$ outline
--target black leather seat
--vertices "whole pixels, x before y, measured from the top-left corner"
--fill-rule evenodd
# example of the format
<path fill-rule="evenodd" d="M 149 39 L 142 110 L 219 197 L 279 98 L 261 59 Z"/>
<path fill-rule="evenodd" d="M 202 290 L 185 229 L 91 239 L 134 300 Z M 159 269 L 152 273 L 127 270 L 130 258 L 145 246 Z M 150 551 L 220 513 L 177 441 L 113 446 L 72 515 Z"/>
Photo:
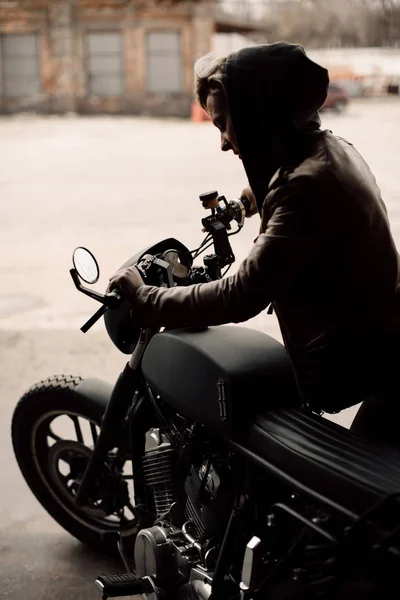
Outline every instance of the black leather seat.
<path fill-rule="evenodd" d="M 259 417 L 249 431 L 248 447 L 252 451 L 299 483 L 312 489 L 322 496 L 330 499 L 349 511 L 358 515 L 366 511 L 375 503 L 390 493 L 400 492 L 400 451 L 380 445 L 375 445 L 356 434 L 320 417 L 293 409 L 268 412 L 265 416 Z"/>

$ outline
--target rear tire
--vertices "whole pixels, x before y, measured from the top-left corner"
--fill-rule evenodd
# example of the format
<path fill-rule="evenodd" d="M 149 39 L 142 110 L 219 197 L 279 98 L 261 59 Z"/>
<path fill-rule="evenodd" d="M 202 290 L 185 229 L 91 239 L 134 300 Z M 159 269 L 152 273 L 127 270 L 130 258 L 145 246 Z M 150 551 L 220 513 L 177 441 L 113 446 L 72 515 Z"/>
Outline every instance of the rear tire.
<path fill-rule="evenodd" d="M 138 529 L 133 519 L 122 522 L 113 521 L 114 515 L 105 515 L 100 501 L 90 507 L 77 507 L 73 498 L 77 484 L 74 483 L 75 471 L 79 471 L 78 480 L 86 465 L 92 449 L 79 434 L 76 425 L 77 420 L 79 431 L 82 425 L 93 435 L 92 448 L 100 426 L 104 409 L 89 397 L 78 394 L 76 388 L 82 381 L 81 377 L 59 375 L 46 379 L 31 387 L 19 401 L 14 412 L 12 423 L 12 439 L 15 455 L 22 473 L 29 487 L 46 511 L 66 530 L 80 541 L 105 552 L 117 552 L 116 543 L 108 539 L 102 539 L 101 531 L 120 531 L 128 545 L 133 545 Z M 58 417 L 74 424 L 78 439 L 71 441 L 54 434 L 52 427 Z M 65 476 L 59 467 L 59 461 L 71 469 Z M 106 476 L 110 477 L 105 464 Z"/>

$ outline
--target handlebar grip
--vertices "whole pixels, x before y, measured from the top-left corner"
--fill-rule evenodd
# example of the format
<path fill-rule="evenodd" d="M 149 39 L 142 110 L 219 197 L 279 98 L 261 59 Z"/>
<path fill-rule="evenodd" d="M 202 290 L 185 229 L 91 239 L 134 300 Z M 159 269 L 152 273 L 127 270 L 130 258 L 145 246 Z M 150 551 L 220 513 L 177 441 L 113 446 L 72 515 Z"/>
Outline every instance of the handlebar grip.
<path fill-rule="evenodd" d="M 122 298 L 121 291 L 117 288 L 106 294 L 106 299 L 107 299 L 106 303 L 107 307 L 112 308 L 116 308 L 120 305 Z"/>
<path fill-rule="evenodd" d="M 246 216 L 247 216 L 251 208 L 251 203 L 247 197 L 244 196 L 240 198 L 240 200 L 242 203 L 244 207 L 246 212 Z"/>
<path fill-rule="evenodd" d="M 118 288 L 115 288 L 115 289 L 108 293 L 108 297 L 113 297 L 117 299 L 117 300 L 121 300 L 122 297 L 120 292 Z"/>

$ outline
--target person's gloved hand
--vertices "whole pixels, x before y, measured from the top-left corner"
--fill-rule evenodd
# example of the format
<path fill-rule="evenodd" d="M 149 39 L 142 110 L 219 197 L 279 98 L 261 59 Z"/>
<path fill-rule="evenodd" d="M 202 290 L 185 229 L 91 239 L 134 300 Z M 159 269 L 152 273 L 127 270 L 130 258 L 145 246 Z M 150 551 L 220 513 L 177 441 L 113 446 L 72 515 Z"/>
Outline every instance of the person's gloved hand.
<path fill-rule="evenodd" d="M 110 278 L 109 282 L 108 291 L 111 291 L 117 288 L 121 294 L 122 297 L 129 302 L 133 302 L 138 288 L 145 284 L 138 270 L 134 265 L 133 267 L 124 268 L 118 271 Z"/>
<path fill-rule="evenodd" d="M 247 187 L 242 190 L 240 197 L 241 201 L 243 199 L 247 200 L 250 205 L 250 207 L 246 212 L 246 217 L 249 218 L 254 215 L 258 213 L 258 208 L 256 203 L 256 199 L 250 187 Z"/>

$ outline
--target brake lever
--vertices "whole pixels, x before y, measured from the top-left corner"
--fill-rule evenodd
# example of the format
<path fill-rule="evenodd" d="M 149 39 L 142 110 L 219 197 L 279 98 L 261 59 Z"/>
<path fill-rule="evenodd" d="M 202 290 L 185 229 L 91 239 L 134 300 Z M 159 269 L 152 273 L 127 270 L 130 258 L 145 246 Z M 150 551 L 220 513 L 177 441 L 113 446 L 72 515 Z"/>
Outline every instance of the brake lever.
<path fill-rule="evenodd" d="M 101 306 L 84 325 L 80 328 L 83 333 L 86 333 L 109 309 L 118 308 L 122 298 L 119 292 L 116 289 L 106 294 L 105 295 L 105 301 L 102 307 Z"/>
<path fill-rule="evenodd" d="M 102 305 L 91 318 L 79 329 L 84 333 L 86 333 L 109 309 L 109 307 L 105 305 Z"/>

